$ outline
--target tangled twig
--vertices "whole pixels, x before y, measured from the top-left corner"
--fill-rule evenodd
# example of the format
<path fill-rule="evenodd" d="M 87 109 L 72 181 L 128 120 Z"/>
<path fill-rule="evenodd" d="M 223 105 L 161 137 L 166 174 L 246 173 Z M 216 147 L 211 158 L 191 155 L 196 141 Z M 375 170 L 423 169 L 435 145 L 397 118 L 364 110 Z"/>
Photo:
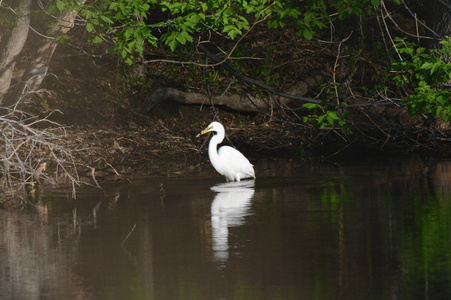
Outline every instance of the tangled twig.
<path fill-rule="evenodd" d="M 60 113 L 57 109 L 48 114 L 43 119 L 20 110 L 15 106 L 10 108 L 2 108 L 2 113 L 0 116 L 0 184 L 3 191 L 8 191 L 13 194 L 28 184 L 40 184 L 41 182 L 54 183 L 58 182 L 61 176 L 68 180 L 73 188 L 73 197 L 75 197 L 75 187 L 80 184 L 80 180 L 77 170 L 72 151 L 67 145 L 65 127 L 51 120 L 50 117 L 53 113 Z"/>

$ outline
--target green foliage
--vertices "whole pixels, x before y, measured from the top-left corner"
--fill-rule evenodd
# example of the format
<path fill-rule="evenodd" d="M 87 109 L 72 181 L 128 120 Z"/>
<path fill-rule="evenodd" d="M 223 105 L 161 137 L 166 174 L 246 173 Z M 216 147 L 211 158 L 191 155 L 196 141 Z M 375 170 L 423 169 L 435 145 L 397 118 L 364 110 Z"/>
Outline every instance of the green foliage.
<path fill-rule="evenodd" d="M 174 51 L 179 44 L 183 45 L 187 42 L 192 42 L 192 34 L 196 32 L 201 32 L 207 30 L 213 30 L 221 33 L 233 40 L 237 37 L 243 35 L 245 31 L 249 30 L 252 24 L 252 20 L 262 18 L 271 13 L 273 4 L 266 0 L 238 1 L 225 0 L 207 1 L 188 0 L 183 2 L 165 1 L 160 2 L 160 6 L 162 11 L 171 13 L 174 17 L 166 26 L 167 32 L 162 37 L 163 42 Z"/>
<path fill-rule="evenodd" d="M 145 21 L 158 1 L 154 0 L 131 0 L 89 1 L 81 7 L 76 0 L 57 0 L 53 5 L 48 8 L 49 12 L 61 12 L 67 10 L 77 10 L 79 15 L 85 20 L 86 31 L 92 34 L 91 38 L 91 42 L 95 44 L 99 44 L 105 41 L 114 42 L 113 50 L 120 55 L 127 64 L 132 64 L 136 53 L 143 54 L 145 42 L 155 46 L 157 45 L 157 39 L 152 33 L 152 26 L 148 26 Z"/>
<path fill-rule="evenodd" d="M 61 35 L 56 37 L 56 41 L 57 41 L 62 44 L 65 44 L 63 43 L 71 38 L 67 35 Z"/>
<path fill-rule="evenodd" d="M 343 20 L 353 15 L 359 16 L 369 12 L 373 6 L 376 6 L 380 4 L 380 0 L 344 0 L 340 1 L 336 1 L 334 5 L 336 9 L 339 14 L 339 19 Z"/>
<path fill-rule="evenodd" d="M 156 47 L 160 41 L 174 51 L 178 46 L 193 42 L 193 36 L 200 36 L 208 31 L 215 31 L 232 40 L 242 36 L 257 22 L 264 20 L 269 28 L 283 28 L 289 24 L 293 24 L 298 35 L 310 40 L 317 30 L 327 27 L 331 20 L 329 16 L 331 10 L 335 10 L 340 18 L 345 18 L 351 15 L 359 15 L 368 10 L 374 5 L 378 5 L 380 0 L 341 0 L 330 3 L 324 0 L 306 0 L 302 1 L 286 0 L 277 1 L 263 0 L 240 0 L 236 1 L 228 0 L 180 0 L 176 1 L 168 0 L 122 0 L 88 1 L 81 7 L 76 0 L 55 0 L 47 10 L 52 13 L 75 9 L 85 21 L 86 30 L 92 34 L 91 42 L 99 44 L 106 41 L 114 43 L 114 51 L 119 54 L 126 63 L 132 64 L 137 54 L 143 54 L 145 42 Z M 158 21 L 153 21 L 156 14 Z"/>
<path fill-rule="evenodd" d="M 315 122 L 315 128 L 322 129 L 328 127 L 333 127 L 337 125 L 342 128 L 346 132 L 350 132 L 350 129 L 347 124 L 346 120 L 350 113 L 351 112 L 345 112 L 341 113 L 336 110 L 332 110 L 326 109 L 326 107 L 322 105 L 314 103 L 307 103 L 302 106 L 312 111 L 320 113 L 314 113 L 304 117 L 303 120 L 304 123 L 312 121 Z"/>
<path fill-rule="evenodd" d="M 451 81 L 451 66 L 447 61 L 451 52 L 451 40 L 448 36 L 441 44 L 443 48 L 427 52 L 425 48 L 419 47 L 400 38 L 395 39 L 395 46 L 397 50 L 402 56 L 402 60 L 392 64 L 392 71 L 396 72 L 394 79 L 398 86 L 406 86 L 413 90 L 412 94 L 406 97 L 406 104 L 411 115 L 423 113 L 430 114 L 437 119 L 442 117 L 445 122 L 449 122 L 451 117 L 451 91 L 440 88 L 440 86 Z"/>
<path fill-rule="evenodd" d="M 291 23 L 295 24 L 297 30 L 297 34 L 309 40 L 313 38 L 314 33 L 319 29 L 325 28 L 329 20 L 329 18 L 326 9 L 326 5 L 324 1 L 320 0 L 321 1 L 306 1 L 301 4 L 303 5 L 296 4 L 292 1 L 281 1 L 274 7 L 272 16 L 268 23 L 269 28 L 285 27 L 287 24 Z"/>

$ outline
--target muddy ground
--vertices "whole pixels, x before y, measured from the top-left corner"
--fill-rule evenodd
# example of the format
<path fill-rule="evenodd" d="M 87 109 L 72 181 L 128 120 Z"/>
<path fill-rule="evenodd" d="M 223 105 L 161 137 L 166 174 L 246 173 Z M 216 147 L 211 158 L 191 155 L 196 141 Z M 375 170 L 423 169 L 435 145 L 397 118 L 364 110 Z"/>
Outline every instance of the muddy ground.
<path fill-rule="evenodd" d="M 289 125 L 273 121 L 266 116 L 253 113 L 241 113 L 217 107 L 178 104 L 174 102 L 161 103 L 148 112 L 143 108 L 148 95 L 140 85 L 130 85 L 126 76 L 130 72 L 119 65 L 114 56 L 91 57 L 84 54 L 79 55 L 60 46 L 53 59 L 49 73 L 43 84 L 45 91 L 35 98 L 29 109 L 44 116 L 55 109 L 61 112 L 52 113 L 51 119 L 66 127 L 68 144 L 77 145 L 74 154 L 78 163 L 95 167 L 97 179 L 130 178 L 198 172 L 197 167 L 208 162 L 207 148 L 208 136 L 196 138 L 198 133 L 214 120 L 216 114 L 225 127 L 228 139 L 224 143 L 230 144 L 240 149 L 250 160 L 277 156 L 281 157 L 292 156 L 301 158 L 304 154 L 303 145 L 305 138 L 297 135 Z"/>

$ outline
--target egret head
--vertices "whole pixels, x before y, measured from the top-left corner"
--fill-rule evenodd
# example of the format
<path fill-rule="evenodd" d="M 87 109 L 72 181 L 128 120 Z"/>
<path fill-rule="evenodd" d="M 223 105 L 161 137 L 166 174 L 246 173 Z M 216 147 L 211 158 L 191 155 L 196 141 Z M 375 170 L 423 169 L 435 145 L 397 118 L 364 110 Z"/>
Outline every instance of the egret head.
<path fill-rule="evenodd" d="M 224 132 L 224 127 L 218 122 L 211 122 L 208 127 L 204 129 L 201 133 L 196 136 L 197 137 L 198 137 L 209 132 L 217 133 Z"/>

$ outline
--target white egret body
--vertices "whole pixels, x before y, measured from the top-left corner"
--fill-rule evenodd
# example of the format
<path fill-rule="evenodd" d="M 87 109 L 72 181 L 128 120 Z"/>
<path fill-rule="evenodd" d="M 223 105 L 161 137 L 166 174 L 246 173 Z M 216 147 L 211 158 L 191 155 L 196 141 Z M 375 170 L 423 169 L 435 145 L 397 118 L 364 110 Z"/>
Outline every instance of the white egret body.
<path fill-rule="evenodd" d="M 213 122 L 196 137 L 198 137 L 209 132 L 215 132 L 210 141 L 208 150 L 210 161 L 217 172 L 224 176 L 229 181 L 239 181 L 246 178 L 255 178 L 255 174 L 253 166 L 243 154 L 234 148 L 227 146 L 223 146 L 217 149 L 217 145 L 221 143 L 225 136 L 225 131 L 223 126 L 217 122 Z"/>

